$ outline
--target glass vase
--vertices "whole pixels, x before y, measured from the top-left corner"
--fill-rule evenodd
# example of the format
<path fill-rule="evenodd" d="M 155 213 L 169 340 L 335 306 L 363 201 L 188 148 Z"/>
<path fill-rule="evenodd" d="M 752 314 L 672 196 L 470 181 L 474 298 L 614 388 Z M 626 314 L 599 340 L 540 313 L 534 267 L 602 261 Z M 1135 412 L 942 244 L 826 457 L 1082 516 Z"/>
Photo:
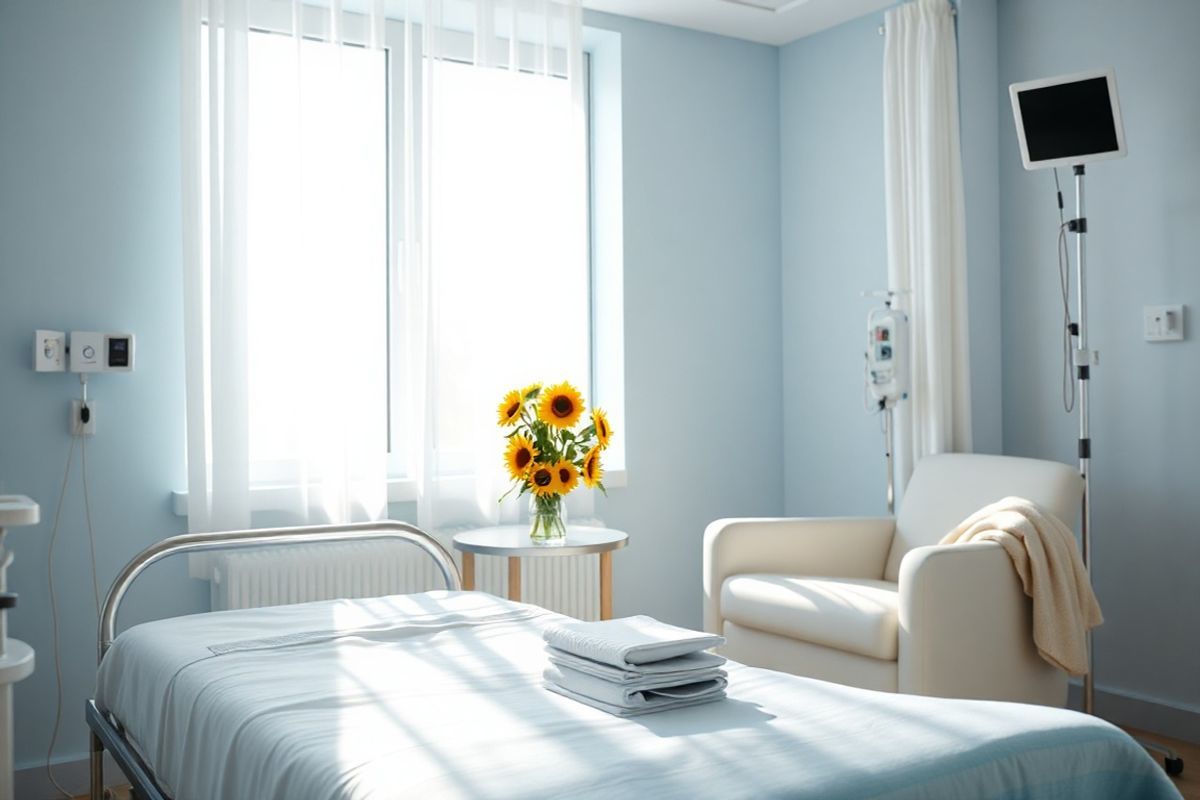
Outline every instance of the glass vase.
<path fill-rule="evenodd" d="M 566 538 L 566 515 L 564 499 L 562 495 L 539 497 L 535 495 L 530 497 L 530 540 L 537 545 L 549 546 L 564 545 Z"/>

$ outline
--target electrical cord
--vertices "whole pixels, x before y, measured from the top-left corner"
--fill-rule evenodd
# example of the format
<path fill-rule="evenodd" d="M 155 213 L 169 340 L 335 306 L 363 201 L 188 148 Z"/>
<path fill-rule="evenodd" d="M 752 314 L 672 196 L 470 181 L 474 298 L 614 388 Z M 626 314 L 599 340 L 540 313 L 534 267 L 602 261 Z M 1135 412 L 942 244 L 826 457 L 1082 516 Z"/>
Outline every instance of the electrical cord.
<path fill-rule="evenodd" d="M 62 677 L 57 604 L 54 581 L 54 551 L 59 529 L 62 508 L 66 496 L 76 443 L 75 438 L 72 437 L 55 512 L 49 544 L 48 555 L 48 584 L 50 601 L 56 696 L 54 721 L 46 757 L 46 773 L 50 782 L 61 795 L 68 800 L 73 796 L 57 780 L 53 771 L 52 760 L 61 722 L 63 684 Z"/>
<path fill-rule="evenodd" d="M 72 436 L 49 543 L 48 562 L 48 587 L 50 596 L 56 694 L 54 722 L 46 757 L 46 771 L 50 784 L 68 800 L 74 796 L 58 782 L 53 771 L 53 754 L 61 724 L 63 689 L 57 599 L 54 580 L 54 552 L 60 526 L 61 514 L 69 483 L 77 437 Z M 90 504 L 90 493 L 87 466 L 87 437 L 82 437 L 80 442 L 82 483 L 86 525 L 88 534 L 90 564 L 97 624 L 100 616 L 100 596 L 94 532 Z M 80 414 L 87 414 L 86 383 Z"/>
<path fill-rule="evenodd" d="M 81 444 L 81 469 L 84 503 L 89 545 L 90 564 L 96 610 L 97 625 L 99 623 L 101 604 L 96 555 L 95 537 L 93 527 L 90 503 L 87 463 L 87 437 L 83 437 Z"/>
<path fill-rule="evenodd" d="M 1060 219 L 1057 248 L 1059 279 L 1062 298 L 1063 312 L 1063 357 L 1062 398 L 1064 410 L 1069 414 L 1074 410 L 1076 393 L 1075 382 L 1071 379 L 1072 329 L 1069 304 L 1070 286 L 1070 267 L 1069 250 L 1066 239 L 1068 223 L 1065 219 L 1063 198 L 1057 166 L 1053 170 L 1055 180 L 1058 211 Z"/>

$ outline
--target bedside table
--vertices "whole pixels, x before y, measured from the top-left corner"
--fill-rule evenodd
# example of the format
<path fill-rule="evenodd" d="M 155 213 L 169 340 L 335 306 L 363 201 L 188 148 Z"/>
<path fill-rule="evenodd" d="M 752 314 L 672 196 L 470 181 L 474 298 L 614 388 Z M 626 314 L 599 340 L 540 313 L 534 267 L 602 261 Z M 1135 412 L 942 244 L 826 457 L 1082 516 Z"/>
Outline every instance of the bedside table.
<path fill-rule="evenodd" d="M 527 524 L 481 528 L 457 534 L 453 538 L 453 547 L 463 553 L 463 589 L 475 590 L 475 555 L 501 556 L 508 559 L 508 599 L 521 602 L 521 558 L 564 557 L 599 554 L 600 618 L 612 619 L 612 552 L 626 546 L 629 536 L 621 531 L 605 528 L 568 525 L 565 543 L 558 545 L 538 545 L 531 541 Z"/>

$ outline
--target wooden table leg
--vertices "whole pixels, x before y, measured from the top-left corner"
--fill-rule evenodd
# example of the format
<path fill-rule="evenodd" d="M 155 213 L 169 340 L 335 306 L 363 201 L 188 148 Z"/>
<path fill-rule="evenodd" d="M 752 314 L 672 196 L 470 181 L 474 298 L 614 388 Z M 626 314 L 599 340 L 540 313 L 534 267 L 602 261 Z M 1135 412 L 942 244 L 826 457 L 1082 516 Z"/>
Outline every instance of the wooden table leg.
<path fill-rule="evenodd" d="M 599 553 L 600 587 L 600 616 L 601 620 L 611 619 L 613 615 L 612 604 L 612 551 Z"/>
<path fill-rule="evenodd" d="M 475 590 L 475 554 L 470 552 L 463 552 L 462 557 L 462 579 L 463 589 L 469 591 Z"/>
<path fill-rule="evenodd" d="M 514 601 L 520 602 L 522 593 L 521 588 L 521 561 L 519 557 L 508 557 L 508 599 Z"/>

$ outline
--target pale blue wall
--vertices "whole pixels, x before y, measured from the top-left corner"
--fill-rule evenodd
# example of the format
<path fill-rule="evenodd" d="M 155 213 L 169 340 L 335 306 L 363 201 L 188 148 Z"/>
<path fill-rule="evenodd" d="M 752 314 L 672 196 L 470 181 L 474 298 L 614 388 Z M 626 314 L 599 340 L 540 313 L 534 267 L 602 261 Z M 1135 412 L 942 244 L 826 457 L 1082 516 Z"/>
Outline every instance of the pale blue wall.
<path fill-rule="evenodd" d="M 586 23 L 620 31 L 623 64 L 626 398 L 629 484 L 600 507 L 606 521 L 636 535 L 629 548 L 614 558 L 616 613 L 644 612 L 696 627 L 701 624 L 700 585 L 701 536 L 707 523 L 722 516 L 782 514 L 782 487 L 779 268 L 779 145 L 777 48 L 617 17 L 588 14 Z"/>
<path fill-rule="evenodd" d="M 859 297 L 862 291 L 887 288 L 882 129 L 882 39 L 876 32 L 883 15 L 873 14 L 787 45 L 780 50 L 781 192 L 783 342 L 783 427 L 785 454 L 785 510 L 793 516 L 885 513 L 885 471 L 879 418 L 864 411 L 863 356 L 866 311 L 878 302 Z"/>
<path fill-rule="evenodd" d="M 0 4 L 0 489 L 34 495 L 49 518 L 67 454 L 66 408 L 78 387 L 71 375 L 37 375 L 28 368 L 34 328 L 131 329 L 139 336 L 137 372 L 96 378 L 90 388 L 98 410 L 98 433 L 88 448 L 102 586 L 137 549 L 184 528 L 168 509 L 168 492 L 184 485 L 182 341 L 180 315 L 177 18 L 173 2 L 28 0 Z M 705 523 L 719 516 L 781 514 L 778 97 L 777 49 L 615 17 L 588 15 L 588 24 L 621 31 L 624 76 L 626 403 L 629 488 L 615 489 L 600 510 L 609 522 L 632 533 L 632 545 L 615 558 L 616 611 L 643 612 L 692 626 L 700 624 L 700 542 Z M 46 582 L 48 521 L 10 535 L 18 559 L 9 579 L 22 604 L 11 617 L 11 632 L 38 650 L 38 671 L 16 688 L 17 766 L 40 764 L 48 741 L 54 689 Z M 94 614 L 77 472 L 56 554 L 66 690 L 59 757 L 80 758 L 86 748 L 80 710 L 94 677 Z M 131 594 L 126 621 L 202 609 L 205 584 L 185 578 L 183 559 L 151 569 Z"/>
<path fill-rule="evenodd" d="M 883 38 L 877 33 L 884 14 L 871 14 L 782 47 L 780 56 L 782 207 L 782 268 L 785 476 L 785 509 L 795 515 L 884 513 L 886 477 L 879 417 L 863 411 L 863 355 L 866 312 L 881 301 L 861 298 L 860 292 L 887 287 L 883 151 L 882 78 Z M 960 16 L 960 89 L 967 220 L 968 275 L 972 371 L 972 424 L 977 452 L 1001 451 L 999 267 L 996 173 L 996 39 L 995 0 L 963 0 Z"/>
<path fill-rule="evenodd" d="M 37 672 L 15 688 L 16 759 L 19 767 L 43 759 L 49 736 L 54 687 L 46 565 L 50 523 L 68 452 L 67 408 L 80 389 L 73 374 L 36 374 L 29 368 L 34 328 L 131 330 L 139 337 L 135 373 L 95 377 L 89 387 L 97 409 L 97 434 L 88 447 L 90 487 L 102 586 L 142 546 L 183 529 L 182 521 L 168 511 L 168 491 L 184 481 L 182 332 L 180 314 L 177 18 L 174 3 L 80 2 L 0 3 L 0 486 L 34 496 L 43 506 L 43 524 L 10 532 L 16 562 L 9 575 L 11 589 L 20 593 L 20 605 L 10 616 L 10 633 L 37 648 Z M 63 643 L 64 721 L 59 754 L 76 757 L 83 751 L 82 706 L 94 679 L 96 627 L 76 451 L 76 470 L 63 518 L 56 552 L 60 632 Z M 184 612 L 200 607 L 202 586 L 185 578 L 181 560 L 151 572 L 130 598 L 128 620 Z"/>
<path fill-rule="evenodd" d="M 1141 335 L 1142 304 L 1188 303 L 1192 323 L 1200 309 L 1200 100 L 1195 81 L 1200 72 L 1200 4 L 1187 0 L 1160 0 L 1135 4 L 1105 0 L 1006 0 L 1000 3 L 1000 144 L 1003 286 L 1004 334 L 1004 446 L 1009 453 L 1074 461 L 1077 422 L 1063 413 L 1060 400 L 1059 301 L 1055 249 L 1058 220 L 1050 171 L 1026 172 L 1022 168 L 1005 87 L 1011 82 L 1107 66 L 1115 67 L 1129 151 L 1128 158 L 1090 166 L 1086 180 L 1087 199 L 1090 345 L 1103 354 L 1092 380 L 1094 577 L 1106 621 L 1095 633 L 1096 685 L 1162 699 L 1200 713 L 1200 655 L 1196 611 L 1200 606 L 1200 505 L 1195 454 L 1200 447 L 1197 398 L 1200 394 L 1200 343 L 1191 324 L 1185 343 L 1146 344 Z"/>
<path fill-rule="evenodd" d="M 968 289 L 970 337 L 972 427 L 974 451 L 984 453 L 1003 452 L 1002 422 L 1002 338 L 1000 245 L 998 225 L 1000 196 L 998 180 L 998 141 L 1001 118 L 995 101 L 998 65 L 997 0 L 957 0 L 957 27 L 959 46 L 959 94 L 967 235 Z"/>

